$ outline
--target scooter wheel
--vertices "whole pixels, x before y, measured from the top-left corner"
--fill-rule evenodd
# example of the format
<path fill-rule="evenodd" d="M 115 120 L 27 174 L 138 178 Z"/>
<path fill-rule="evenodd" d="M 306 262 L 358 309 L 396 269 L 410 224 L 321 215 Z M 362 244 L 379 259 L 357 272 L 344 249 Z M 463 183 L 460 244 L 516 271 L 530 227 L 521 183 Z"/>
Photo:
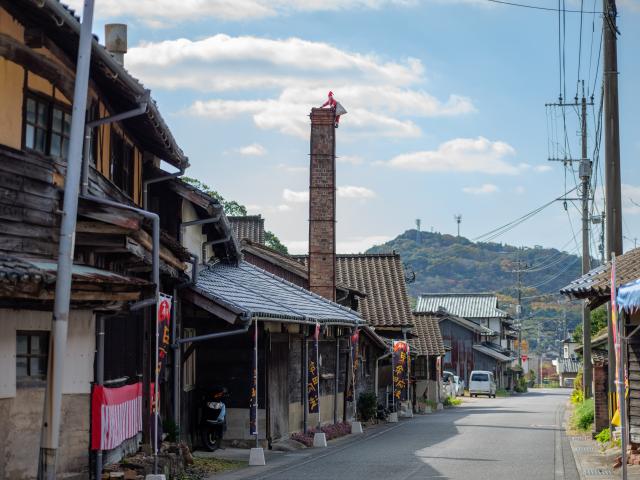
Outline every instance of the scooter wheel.
<path fill-rule="evenodd" d="M 220 430 L 216 428 L 205 428 L 202 433 L 202 441 L 205 448 L 209 451 L 214 451 L 219 448 L 222 438 L 222 434 Z"/>

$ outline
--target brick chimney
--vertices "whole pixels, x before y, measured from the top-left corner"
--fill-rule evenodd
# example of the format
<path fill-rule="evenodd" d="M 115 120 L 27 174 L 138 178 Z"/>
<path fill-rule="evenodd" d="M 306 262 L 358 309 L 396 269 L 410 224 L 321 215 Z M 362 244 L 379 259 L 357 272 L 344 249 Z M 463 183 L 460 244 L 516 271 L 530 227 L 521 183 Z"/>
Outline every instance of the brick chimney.
<path fill-rule="evenodd" d="M 310 152 L 309 223 L 309 287 L 311 291 L 335 302 L 336 286 L 336 237 L 335 233 L 336 189 L 335 177 L 336 172 L 335 155 L 335 115 L 332 109 L 313 108 L 310 115 L 311 121 Z"/>

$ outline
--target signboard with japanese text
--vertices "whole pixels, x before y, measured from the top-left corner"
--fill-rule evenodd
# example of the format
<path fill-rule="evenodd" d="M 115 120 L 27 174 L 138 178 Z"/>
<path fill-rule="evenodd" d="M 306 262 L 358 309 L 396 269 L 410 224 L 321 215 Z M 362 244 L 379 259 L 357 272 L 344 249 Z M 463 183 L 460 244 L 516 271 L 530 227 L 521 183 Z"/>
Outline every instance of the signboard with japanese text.
<path fill-rule="evenodd" d="M 408 398 L 408 365 L 409 347 L 406 341 L 394 341 L 393 344 L 392 360 L 393 372 L 393 391 L 394 399 L 398 401 L 406 401 Z"/>
<path fill-rule="evenodd" d="M 157 372 L 159 380 L 163 378 L 164 369 L 167 362 L 167 358 L 169 354 L 170 342 L 171 342 L 170 333 L 172 298 L 171 296 L 160 294 L 158 305 L 157 317 L 159 337 L 158 342 L 158 357 Z"/>
<path fill-rule="evenodd" d="M 308 412 L 312 414 L 315 413 L 319 413 L 319 367 L 318 363 L 319 349 L 318 345 L 320 332 L 320 325 L 317 323 L 315 327 L 314 336 L 314 340 L 312 350 L 309 354 L 308 361 L 307 389 L 308 395 Z"/>

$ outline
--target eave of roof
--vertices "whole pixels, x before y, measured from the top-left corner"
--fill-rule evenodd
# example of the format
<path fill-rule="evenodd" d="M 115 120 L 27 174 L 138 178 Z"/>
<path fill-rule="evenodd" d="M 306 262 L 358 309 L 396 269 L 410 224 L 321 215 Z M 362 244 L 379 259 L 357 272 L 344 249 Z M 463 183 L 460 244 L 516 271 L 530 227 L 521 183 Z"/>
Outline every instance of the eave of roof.
<path fill-rule="evenodd" d="M 436 312 L 441 306 L 454 315 L 470 319 L 473 318 L 494 318 L 509 319 L 509 314 L 498 308 L 498 300 L 497 295 L 490 293 L 425 293 L 418 296 L 415 311 L 425 313 Z"/>
<path fill-rule="evenodd" d="M 222 262 L 210 265 L 200 272 L 195 288 L 216 302 L 223 302 L 225 307 L 240 312 L 248 318 L 275 320 L 289 320 L 298 323 L 312 324 L 317 322 L 325 324 L 355 326 L 364 324 L 363 320 L 356 312 L 317 295 L 246 262 L 242 262 L 237 266 L 229 265 Z"/>
<path fill-rule="evenodd" d="M 112 56 L 93 36 L 92 41 L 92 78 L 102 87 L 108 86 L 117 89 L 120 94 L 111 96 L 110 101 L 124 111 L 135 108 L 142 101 L 147 101 L 147 113 L 121 122 L 127 127 L 145 133 L 135 139 L 147 150 L 168 163 L 185 170 L 189 165 L 188 159 L 181 150 L 159 111 L 155 102 L 149 95 L 149 91 L 122 66 Z M 73 39 L 69 44 L 59 45 L 74 61 L 81 27 L 80 19 L 75 16 L 73 10 L 58 0 L 44 0 L 40 1 L 29 0 L 22 2 L 19 8 L 26 12 L 27 7 L 38 16 L 39 11 L 46 11 L 48 19 L 52 24 L 42 25 L 53 32 L 72 33 Z M 44 20 L 40 14 L 40 21 Z"/>
<path fill-rule="evenodd" d="M 509 362 L 513 360 L 512 358 L 504 355 L 490 348 L 483 345 L 475 344 L 477 345 L 473 345 L 473 349 L 479 352 L 496 359 L 497 360 L 503 362 Z"/>

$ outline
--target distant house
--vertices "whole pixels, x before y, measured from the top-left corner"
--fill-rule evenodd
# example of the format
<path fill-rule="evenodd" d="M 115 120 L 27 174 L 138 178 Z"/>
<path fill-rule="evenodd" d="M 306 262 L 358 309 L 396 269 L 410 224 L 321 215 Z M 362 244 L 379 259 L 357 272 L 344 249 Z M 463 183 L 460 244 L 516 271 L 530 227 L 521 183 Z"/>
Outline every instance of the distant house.
<path fill-rule="evenodd" d="M 430 314 L 416 314 L 413 318 L 415 327 L 413 331 L 415 338 L 410 341 L 411 349 L 416 355 L 412 365 L 412 375 L 415 379 L 414 403 L 418 403 L 422 400 L 428 400 L 436 402 L 442 402 L 440 389 L 442 376 L 441 359 L 446 355 L 446 351 L 441 333 L 438 317 Z"/>
<path fill-rule="evenodd" d="M 452 371 L 464 379 L 467 386 L 471 370 L 489 370 L 494 372 L 499 387 L 505 388 L 509 386 L 510 365 L 514 360 L 512 353 L 513 341 L 517 338 L 509 315 L 498 307 L 497 295 L 489 294 L 459 293 L 461 294 L 423 294 L 418 297 L 415 312 L 419 314 L 429 313 L 441 315 L 440 325 L 445 346 L 451 348 L 444 359 L 444 369 Z"/>

